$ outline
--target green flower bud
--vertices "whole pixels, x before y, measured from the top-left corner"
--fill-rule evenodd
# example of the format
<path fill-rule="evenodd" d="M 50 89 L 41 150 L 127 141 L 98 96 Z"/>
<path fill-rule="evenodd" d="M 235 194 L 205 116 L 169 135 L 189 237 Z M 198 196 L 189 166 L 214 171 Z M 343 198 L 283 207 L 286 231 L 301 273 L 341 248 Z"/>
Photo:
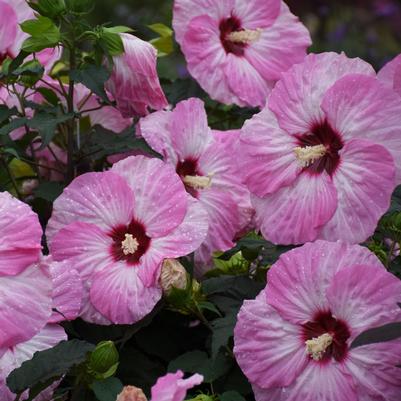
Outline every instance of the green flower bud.
<path fill-rule="evenodd" d="M 66 6 L 64 0 L 39 0 L 37 4 L 33 4 L 32 7 L 42 15 L 51 18 L 53 18 L 60 15 L 61 14 L 66 10 Z"/>
<path fill-rule="evenodd" d="M 113 342 L 111 341 L 102 341 L 97 345 L 95 349 L 90 356 L 88 366 L 88 372 L 92 375 L 97 379 L 105 379 L 112 376 L 116 371 L 118 366 L 119 358 L 119 354 Z"/>
<path fill-rule="evenodd" d="M 90 13 L 93 9 L 95 5 L 95 1 L 93 0 L 66 0 L 68 10 L 74 13 L 81 14 L 86 14 Z"/>

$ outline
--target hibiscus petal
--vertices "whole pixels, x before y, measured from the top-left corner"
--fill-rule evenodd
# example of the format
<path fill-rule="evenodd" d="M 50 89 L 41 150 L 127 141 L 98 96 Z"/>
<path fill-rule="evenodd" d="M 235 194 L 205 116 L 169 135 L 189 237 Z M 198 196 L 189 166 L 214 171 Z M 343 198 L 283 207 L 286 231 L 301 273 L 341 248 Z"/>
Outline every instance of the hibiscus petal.
<path fill-rule="evenodd" d="M 179 102 L 174 110 L 172 114 L 170 135 L 172 144 L 179 157 L 183 159 L 190 157 L 198 158 L 204 151 L 210 143 L 212 139 L 211 131 L 208 126 L 207 117 L 203 101 L 195 98 L 190 98 L 190 99 Z"/>
<path fill-rule="evenodd" d="M 112 170 L 115 173 L 125 178 L 135 194 L 135 207 L 134 212 L 135 218 L 145 225 L 147 234 L 152 237 L 158 237 L 165 236 L 177 227 L 183 220 L 185 216 L 187 208 L 187 195 L 184 185 L 172 166 L 156 158 L 151 159 L 144 156 L 133 156 L 125 159 L 113 165 Z"/>
<path fill-rule="evenodd" d="M 401 97 L 401 55 L 399 55 L 386 64 L 378 73 L 377 78 L 384 84 L 390 88 L 394 89 Z"/>
<path fill-rule="evenodd" d="M 79 221 L 94 224 L 105 230 L 109 230 L 121 224 L 125 225 L 131 221 L 134 204 L 134 196 L 132 191 L 125 179 L 114 173 L 109 171 L 98 173 L 86 173 L 76 178 L 63 192 L 56 200 L 53 205 L 53 212 L 48 224 L 46 232 L 49 239 L 53 237 L 55 233 L 68 224 Z"/>
<path fill-rule="evenodd" d="M 330 305 L 327 300 L 326 293 L 334 275 L 341 270 L 357 264 L 374 266 L 376 268 L 384 270 L 383 266 L 374 254 L 364 247 L 338 242 L 330 242 L 318 240 L 313 243 L 308 243 L 301 247 L 292 250 L 282 255 L 279 259 L 271 268 L 268 273 L 267 302 L 276 309 L 283 318 L 295 324 L 303 324 L 312 319 L 316 312 L 330 309 Z"/>
<path fill-rule="evenodd" d="M 52 286 L 51 281 L 44 272 L 41 271 L 38 265 L 33 265 L 17 276 L 8 276 L 0 278 L 0 348 L 13 346 L 29 339 L 38 333 L 46 324 L 51 314 L 52 301 L 51 296 Z"/>
<path fill-rule="evenodd" d="M 63 261 L 67 260 L 70 264 L 72 268 L 76 270 L 84 281 L 88 280 L 94 272 L 102 269 L 106 266 L 113 262 L 111 248 L 113 243 L 112 238 L 108 236 L 105 232 L 95 225 L 87 223 L 77 222 L 69 225 L 58 232 L 53 239 L 50 245 L 50 250 L 55 261 Z"/>
<path fill-rule="evenodd" d="M 225 77 L 232 92 L 239 98 L 241 102 L 249 106 L 258 107 L 264 107 L 266 103 L 267 97 L 273 87 L 274 82 L 269 82 L 265 80 L 246 58 L 237 56 L 229 52 L 226 57 L 226 62 L 224 68 Z"/>
<path fill-rule="evenodd" d="M 239 18 L 243 27 L 246 29 L 266 28 L 271 26 L 276 20 L 280 13 L 281 5 L 281 0 L 248 0 L 245 2 L 242 0 L 235 0 L 234 15 Z"/>
<path fill-rule="evenodd" d="M 29 206 L 13 197 L 7 192 L 0 192 L 0 276 L 11 275 L 17 275 L 33 263 L 38 261 L 41 249 L 41 245 L 42 229 L 39 222 L 38 216 L 33 212 Z"/>
<path fill-rule="evenodd" d="M 333 177 L 334 184 L 337 190 L 338 203 L 337 208 L 333 216 L 322 229 L 319 238 L 330 240 L 341 239 L 351 243 L 361 243 L 374 233 L 379 219 L 388 209 L 390 205 L 391 195 L 395 187 L 395 170 L 392 156 L 384 147 L 365 140 L 354 139 L 346 143 L 341 152 L 341 162 Z"/>
<path fill-rule="evenodd" d="M 281 78 L 282 73 L 286 71 L 293 65 L 302 62 L 306 55 L 306 48 L 311 45 L 311 39 L 308 31 L 298 18 L 291 13 L 287 5 L 282 1 L 280 14 L 272 25 L 262 31 L 260 38 L 252 43 L 246 48 L 245 53 L 247 59 L 256 69 L 265 80 L 277 80 Z M 242 5 L 249 3 L 241 1 Z M 269 3 L 262 1 L 265 4 Z"/>
<path fill-rule="evenodd" d="M 401 183 L 401 98 L 392 89 L 388 88 L 373 77 L 362 75 L 354 74 L 343 78 L 335 83 L 326 93 L 322 102 L 322 108 L 325 112 L 329 123 L 346 138 L 357 138 L 366 139 L 381 145 L 388 149 L 393 156 L 397 169 L 397 183 Z"/>
<path fill-rule="evenodd" d="M 286 72 L 278 82 L 273 90 L 269 99 L 269 107 L 277 116 L 280 126 L 289 133 L 294 134 L 306 133 L 314 123 L 318 123 L 324 120 L 325 116 L 321 107 L 321 102 L 326 91 L 330 87 L 339 79 L 348 74 L 357 73 L 375 76 L 375 71 L 369 64 L 357 58 L 351 59 L 342 54 L 332 53 L 323 53 L 319 54 L 309 54 L 301 64 L 296 64 Z"/>
<path fill-rule="evenodd" d="M 149 314 L 161 297 L 162 293 L 160 288 L 156 287 L 145 287 L 139 278 L 136 269 L 125 265 L 116 263 L 101 271 L 96 274 L 90 292 L 90 299 L 94 306 L 106 317 L 116 324 L 131 324 L 140 320 Z"/>
<path fill-rule="evenodd" d="M 397 278 L 382 268 L 373 267 L 368 265 L 355 265 L 347 269 L 340 270 L 333 278 L 329 288 L 327 290 L 327 298 L 329 302 L 332 313 L 338 318 L 346 322 L 351 330 L 351 336 L 350 341 L 362 332 L 372 328 L 384 325 L 401 319 L 401 311 L 397 304 L 401 299 L 401 281 Z"/>
<path fill-rule="evenodd" d="M 169 373 L 164 376 L 159 378 L 156 383 L 151 389 L 151 401 L 182 401 L 186 398 L 187 390 L 188 390 L 197 385 L 201 384 L 203 380 L 203 375 L 195 374 L 183 380 L 184 375 L 182 371 L 178 371 L 175 373 Z"/>
<path fill-rule="evenodd" d="M 315 240 L 321 227 L 333 216 L 337 206 L 337 196 L 336 189 L 331 179 L 325 172 L 319 175 L 312 175 L 307 172 L 303 172 L 291 186 L 284 187 L 275 193 L 264 198 L 259 198 L 253 197 L 252 199 L 256 212 L 256 220 L 264 237 L 273 243 L 286 245 L 303 243 Z"/>
<path fill-rule="evenodd" d="M 282 187 L 287 186 L 293 183 L 301 170 L 298 164 L 293 150 L 297 145 L 295 138 L 289 135 L 279 127 L 275 116 L 268 108 L 264 108 L 260 113 L 253 116 L 250 120 L 246 121 L 242 129 L 240 140 L 241 157 L 240 162 L 244 179 L 251 192 L 257 196 L 262 197 L 275 192 Z"/>
<path fill-rule="evenodd" d="M 401 342 L 398 340 L 384 343 L 374 344 L 358 347 L 350 350 L 346 363 L 347 367 L 354 377 L 361 400 L 365 401 L 374 400 L 399 401 L 401 392 L 401 369 L 396 366 L 401 364 Z"/>
<path fill-rule="evenodd" d="M 254 300 L 246 300 L 243 305 L 238 315 L 237 322 L 234 332 L 234 354 L 242 370 L 251 382 L 263 388 L 281 387 L 290 385 L 298 376 L 306 366 L 308 360 L 300 334 L 300 327 L 287 322 L 267 303 L 265 294 L 263 290 Z"/>
<path fill-rule="evenodd" d="M 16 35 L 18 24 L 16 13 L 12 7 L 4 1 L 0 1 L 0 56 L 7 54 L 8 48 L 13 44 Z"/>

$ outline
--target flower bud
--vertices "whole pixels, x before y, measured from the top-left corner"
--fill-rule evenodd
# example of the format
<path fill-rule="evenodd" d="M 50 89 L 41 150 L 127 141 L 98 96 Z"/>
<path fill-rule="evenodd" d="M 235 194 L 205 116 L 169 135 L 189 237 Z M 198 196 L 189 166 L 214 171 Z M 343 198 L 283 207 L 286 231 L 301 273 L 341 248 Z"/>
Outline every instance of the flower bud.
<path fill-rule="evenodd" d="M 213 401 L 216 399 L 208 395 L 204 394 L 199 394 L 199 395 L 192 399 L 188 400 L 189 401 Z"/>
<path fill-rule="evenodd" d="M 122 391 L 118 396 L 116 400 L 117 401 L 147 401 L 147 399 L 145 395 L 141 389 L 134 386 L 125 386 Z"/>
<path fill-rule="evenodd" d="M 173 287 L 184 290 L 187 286 L 187 273 L 185 269 L 180 262 L 174 259 L 165 259 L 162 268 L 160 278 L 160 283 L 164 293 L 168 295 Z"/>
<path fill-rule="evenodd" d="M 119 354 L 113 342 L 111 341 L 102 341 L 97 345 L 95 349 L 90 356 L 88 368 L 89 368 L 89 372 L 97 378 L 105 379 L 113 375 L 118 367 Z"/>

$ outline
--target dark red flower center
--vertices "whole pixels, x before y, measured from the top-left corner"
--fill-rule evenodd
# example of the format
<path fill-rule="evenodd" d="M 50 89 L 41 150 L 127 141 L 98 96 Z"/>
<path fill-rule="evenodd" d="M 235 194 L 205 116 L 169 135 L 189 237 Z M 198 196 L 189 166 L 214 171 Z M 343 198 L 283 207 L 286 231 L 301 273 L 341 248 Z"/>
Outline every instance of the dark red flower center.
<path fill-rule="evenodd" d="M 308 322 L 303 325 L 303 337 L 304 341 L 317 339 L 326 334 L 330 335 L 332 339 L 331 344 L 326 348 L 319 361 L 322 362 L 327 362 L 332 358 L 339 362 L 343 361 L 346 357 L 348 353 L 348 348 L 347 341 L 350 336 L 350 332 L 346 323 L 341 320 L 334 318 L 331 312 L 327 311 L 328 312 L 320 312 L 316 314 L 313 320 Z"/>
<path fill-rule="evenodd" d="M 325 171 L 331 176 L 333 175 L 339 164 L 340 160 L 339 152 L 344 146 L 341 136 L 333 129 L 326 119 L 325 122 L 314 124 L 309 133 L 297 135 L 298 142 L 300 148 L 315 147 L 319 145 L 323 145 L 325 149 L 324 155 L 311 161 L 312 162 L 305 167 L 305 170 L 312 174 L 319 174 Z"/>
<path fill-rule="evenodd" d="M 115 261 L 125 260 L 128 264 L 133 265 L 138 264 L 140 259 L 146 252 L 149 248 L 151 242 L 151 238 L 147 236 L 145 228 L 143 224 L 134 219 L 127 225 L 121 225 L 114 228 L 108 235 L 113 239 L 113 243 L 111 247 L 111 252 Z"/>
<path fill-rule="evenodd" d="M 176 168 L 177 175 L 178 174 L 184 182 L 185 187 L 187 192 L 196 198 L 198 195 L 198 191 L 192 186 L 185 183 L 184 179 L 189 176 L 190 177 L 202 176 L 198 169 L 198 161 L 194 158 L 188 158 L 183 161 L 178 161 Z"/>
<path fill-rule="evenodd" d="M 235 42 L 229 39 L 229 35 L 233 32 L 238 32 L 243 30 L 240 20 L 236 16 L 232 16 L 221 20 L 219 25 L 220 33 L 220 39 L 223 46 L 227 54 L 228 53 L 232 53 L 238 56 L 244 56 L 244 50 L 248 45 L 247 43 Z"/>

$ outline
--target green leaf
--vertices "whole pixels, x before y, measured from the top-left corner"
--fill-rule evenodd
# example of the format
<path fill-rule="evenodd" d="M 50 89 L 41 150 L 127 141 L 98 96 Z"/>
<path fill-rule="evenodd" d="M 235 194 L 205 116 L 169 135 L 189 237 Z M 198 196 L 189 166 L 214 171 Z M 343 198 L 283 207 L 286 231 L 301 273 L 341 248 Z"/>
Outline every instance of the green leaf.
<path fill-rule="evenodd" d="M 15 108 L 17 107 L 9 108 L 5 105 L 0 105 L 0 124 L 4 123 L 7 120 L 12 116 L 18 113 L 18 110 Z"/>
<path fill-rule="evenodd" d="M 36 113 L 32 119 L 28 121 L 27 125 L 31 128 L 37 130 L 41 138 L 42 144 L 39 150 L 45 148 L 51 141 L 57 132 L 56 132 L 58 124 L 63 123 L 69 120 L 73 117 L 73 114 L 68 114 L 57 116 L 55 116 L 52 114 L 40 111 Z"/>
<path fill-rule="evenodd" d="M 214 360 L 209 358 L 206 352 L 197 350 L 188 352 L 180 356 L 171 362 L 168 367 L 168 372 L 174 372 L 180 369 L 188 373 L 199 373 L 203 375 L 205 383 L 210 383 L 216 380 L 225 374 L 231 368 L 231 361 L 220 353 Z"/>
<path fill-rule="evenodd" d="M 234 328 L 237 320 L 237 312 L 236 310 L 232 313 L 228 313 L 225 317 L 216 319 L 211 322 L 213 329 L 211 351 L 212 349 L 212 358 L 216 357 L 221 348 L 227 345 L 229 340 L 233 335 Z"/>
<path fill-rule="evenodd" d="M 159 34 L 160 36 L 159 38 L 153 39 L 150 42 L 158 51 L 159 58 L 160 57 L 168 55 L 173 52 L 174 48 L 172 35 L 173 33 L 172 29 L 163 24 L 159 23 L 153 24 L 148 26 L 151 30 Z"/>
<path fill-rule="evenodd" d="M 355 348 L 364 345 L 390 341 L 401 337 L 401 322 L 397 322 L 391 323 L 376 328 L 370 329 L 358 335 L 351 344 L 351 348 Z"/>
<path fill-rule="evenodd" d="M 16 118 L 12 120 L 7 124 L 3 126 L 0 130 L 0 136 L 9 134 L 11 132 L 16 129 L 24 126 L 28 121 L 28 119 L 24 117 L 20 118 Z"/>
<path fill-rule="evenodd" d="M 91 385 L 92 389 L 96 396 L 99 401 L 116 401 L 117 397 L 123 390 L 123 385 L 119 379 L 114 377 L 111 377 L 107 379 L 102 381 L 96 381 Z"/>
<path fill-rule="evenodd" d="M 104 86 L 110 76 L 110 74 L 105 67 L 101 66 L 97 66 L 92 64 L 88 64 L 79 70 L 74 70 L 70 72 L 70 78 L 76 82 L 81 83 L 88 88 L 94 93 L 100 97 L 103 101 L 109 104 L 111 103 L 107 96 L 105 91 Z"/>
<path fill-rule="evenodd" d="M 34 193 L 37 198 L 39 198 L 52 202 L 60 196 L 63 190 L 63 185 L 58 182 L 43 182 L 35 189 Z"/>
<path fill-rule="evenodd" d="M 228 391 L 220 395 L 220 401 L 246 401 L 246 399 L 239 393 L 235 391 Z"/>
<path fill-rule="evenodd" d="M 107 32 L 114 33 L 124 33 L 133 32 L 135 31 L 131 28 L 126 26 L 116 26 L 112 27 L 104 27 L 103 30 Z"/>
<path fill-rule="evenodd" d="M 67 373 L 69 369 L 85 361 L 88 352 L 94 350 L 94 345 L 87 342 L 74 339 L 70 341 L 63 341 L 53 348 L 40 352 L 36 352 L 31 360 L 25 362 L 17 369 L 11 372 L 7 379 L 7 384 L 11 391 L 17 394 L 22 392 L 38 383 L 45 383 L 52 378 L 59 377 Z"/>
<path fill-rule="evenodd" d="M 108 54 L 111 56 L 116 56 L 120 55 L 125 52 L 124 51 L 124 47 L 123 42 L 121 37 L 118 33 L 114 33 L 106 31 L 103 31 L 100 36 L 99 43 L 102 47 L 102 48 L 106 49 Z"/>
<path fill-rule="evenodd" d="M 61 34 L 59 28 L 54 24 L 52 20 L 46 17 L 40 16 L 36 19 L 28 20 L 21 24 L 21 29 L 25 32 L 31 35 L 31 37 L 25 40 L 22 46 L 22 50 L 29 53 L 36 52 L 40 51 L 47 48 L 55 47 L 59 42 L 61 38 Z"/>
<path fill-rule="evenodd" d="M 55 92 L 52 90 L 48 88 L 41 87 L 36 89 L 44 98 L 48 103 L 54 106 L 58 105 L 59 99 Z"/>
<path fill-rule="evenodd" d="M 42 15 L 47 17 L 52 18 L 56 17 L 63 13 L 66 9 L 65 3 L 64 0 L 38 0 L 37 4 L 30 2 L 29 1 L 29 5 Z"/>

